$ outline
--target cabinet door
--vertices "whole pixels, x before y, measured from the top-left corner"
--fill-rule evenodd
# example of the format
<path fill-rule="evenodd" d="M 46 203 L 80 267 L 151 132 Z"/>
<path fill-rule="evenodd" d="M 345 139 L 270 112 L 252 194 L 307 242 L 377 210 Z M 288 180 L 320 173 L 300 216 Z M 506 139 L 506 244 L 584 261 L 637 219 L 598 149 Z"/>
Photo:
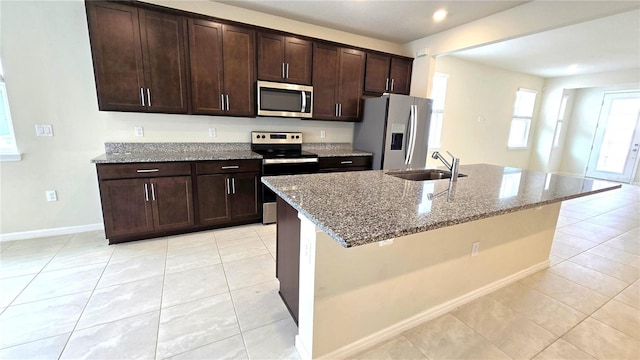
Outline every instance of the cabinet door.
<path fill-rule="evenodd" d="M 262 80 L 282 82 L 284 78 L 285 48 L 285 37 L 280 35 L 264 32 L 260 32 L 258 35 L 258 79 Z"/>
<path fill-rule="evenodd" d="M 154 222 L 154 230 L 167 230 L 191 227 L 194 223 L 193 214 L 193 203 L 191 177 L 187 176 L 177 177 L 155 178 L 149 180 L 151 187 L 151 192 Z"/>
<path fill-rule="evenodd" d="M 312 66 L 312 57 L 313 49 L 312 42 L 294 37 L 286 37 L 285 56 L 285 63 L 288 65 L 285 68 L 286 82 L 309 85 L 311 84 Z"/>
<path fill-rule="evenodd" d="M 337 79 L 338 57 L 339 51 L 337 47 L 330 46 L 322 44 L 314 44 L 313 59 L 313 84 L 314 88 L 313 101 L 313 119 L 321 119 L 332 120 L 336 119 L 336 92 L 338 83 Z"/>
<path fill-rule="evenodd" d="M 100 182 L 100 189 L 106 236 L 110 239 L 113 237 L 143 233 L 149 232 L 153 232 L 153 223 L 150 188 L 146 179 L 128 179 L 126 180 L 108 180 Z"/>
<path fill-rule="evenodd" d="M 233 220 L 260 218 L 259 189 L 259 173 L 238 173 L 232 175 L 232 191 L 231 212 L 231 216 Z"/>
<path fill-rule="evenodd" d="M 227 223 L 231 221 L 229 197 L 230 190 L 228 187 L 229 176 L 225 175 L 197 175 L 198 197 L 199 219 L 200 225 L 206 225 Z"/>
<path fill-rule="evenodd" d="M 223 54 L 224 84 L 225 102 L 226 110 L 225 114 L 237 116 L 255 116 L 255 103 L 255 31 L 246 28 L 224 25 L 223 30 Z"/>
<path fill-rule="evenodd" d="M 403 94 L 408 95 L 410 91 L 411 76 L 412 66 L 412 61 L 410 60 L 398 58 L 392 58 L 391 61 L 390 74 L 390 78 L 393 79 L 393 87 L 392 92 L 398 94 Z"/>
<path fill-rule="evenodd" d="M 195 114 L 209 114 L 216 115 L 223 114 L 221 96 L 223 93 L 223 67 L 222 44 L 222 25 L 209 21 L 193 19 L 188 19 L 189 33 L 190 66 L 191 82 L 191 98 L 192 112 Z"/>
<path fill-rule="evenodd" d="M 145 111 L 140 92 L 144 87 L 143 60 L 140 39 L 138 12 L 136 8 L 111 2 L 86 2 L 91 45 L 99 109 L 105 111 L 109 110 L 130 111 Z"/>
<path fill-rule="evenodd" d="M 340 113 L 340 120 L 344 120 L 359 121 L 361 102 L 364 74 L 365 54 L 361 51 L 343 48 L 340 52 L 338 92 L 338 102 L 341 106 Z"/>
<path fill-rule="evenodd" d="M 174 15 L 145 10 L 139 10 L 141 35 L 146 87 L 145 92 L 148 111 L 166 113 L 187 113 L 186 68 L 185 59 L 184 18 Z"/>
<path fill-rule="evenodd" d="M 387 92 L 388 90 L 390 80 L 389 75 L 389 71 L 391 58 L 388 56 L 367 53 L 366 58 L 364 90 L 365 92 L 382 93 Z"/>

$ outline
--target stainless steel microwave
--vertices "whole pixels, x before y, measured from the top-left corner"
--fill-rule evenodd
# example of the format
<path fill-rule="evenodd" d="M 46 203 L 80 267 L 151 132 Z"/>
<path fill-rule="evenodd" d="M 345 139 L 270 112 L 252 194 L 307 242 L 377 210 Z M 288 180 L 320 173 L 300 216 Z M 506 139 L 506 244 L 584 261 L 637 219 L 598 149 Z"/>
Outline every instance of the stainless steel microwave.
<path fill-rule="evenodd" d="M 257 81 L 257 115 L 262 116 L 308 118 L 312 118 L 313 87 L 311 86 L 292 84 L 263 81 Z"/>

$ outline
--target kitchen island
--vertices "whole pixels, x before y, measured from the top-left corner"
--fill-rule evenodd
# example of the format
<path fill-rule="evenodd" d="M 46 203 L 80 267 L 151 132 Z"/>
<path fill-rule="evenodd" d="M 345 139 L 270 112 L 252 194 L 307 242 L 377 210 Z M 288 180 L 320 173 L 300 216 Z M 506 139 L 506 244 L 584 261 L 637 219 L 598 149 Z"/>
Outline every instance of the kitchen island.
<path fill-rule="evenodd" d="M 278 277 L 281 282 L 281 295 L 289 274 L 281 270 L 298 271 L 296 309 L 292 313 L 298 319 L 298 334 L 294 342 L 302 358 L 339 358 L 349 356 L 548 266 L 549 254 L 562 201 L 619 188 L 617 184 L 588 179 L 576 178 L 482 164 L 462 166 L 459 171 L 469 176 L 457 180 L 415 181 L 399 179 L 385 171 L 269 177 L 261 180 L 280 197 L 280 205 L 289 209 L 278 213 Z M 279 229 L 292 223 L 291 213 L 299 218 L 299 236 Z M 298 246 L 296 256 L 281 256 L 287 248 Z"/>

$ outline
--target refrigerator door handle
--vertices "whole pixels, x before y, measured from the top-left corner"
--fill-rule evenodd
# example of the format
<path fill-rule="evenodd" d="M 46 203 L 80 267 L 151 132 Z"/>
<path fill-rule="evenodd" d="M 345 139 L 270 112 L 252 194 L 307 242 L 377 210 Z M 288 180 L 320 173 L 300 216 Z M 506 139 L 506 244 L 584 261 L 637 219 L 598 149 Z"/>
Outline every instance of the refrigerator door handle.
<path fill-rule="evenodd" d="M 412 140 L 411 158 L 410 163 L 412 162 L 414 154 L 415 154 L 415 148 L 417 137 L 418 117 L 418 105 L 413 105 L 414 111 L 413 110 L 414 124 Z"/>
<path fill-rule="evenodd" d="M 413 150 L 412 146 L 414 142 L 414 130 L 413 132 L 414 126 L 414 109 L 413 104 L 410 108 L 410 113 L 408 129 L 407 130 L 408 134 L 407 145 L 405 151 L 405 165 L 409 165 L 411 163 L 411 159 Z"/>

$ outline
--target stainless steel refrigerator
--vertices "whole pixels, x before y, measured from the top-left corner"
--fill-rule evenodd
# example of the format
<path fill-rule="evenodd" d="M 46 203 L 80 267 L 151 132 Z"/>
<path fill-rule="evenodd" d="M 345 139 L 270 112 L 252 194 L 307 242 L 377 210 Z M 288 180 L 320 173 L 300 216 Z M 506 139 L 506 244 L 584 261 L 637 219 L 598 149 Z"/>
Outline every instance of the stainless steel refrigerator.
<path fill-rule="evenodd" d="M 399 169 L 422 168 L 426 166 L 428 139 L 433 100 L 403 95 L 388 94 L 377 98 L 364 99 L 363 121 L 355 124 L 353 147 L 356 149 L 373 153 L 373 169 Z"/>

